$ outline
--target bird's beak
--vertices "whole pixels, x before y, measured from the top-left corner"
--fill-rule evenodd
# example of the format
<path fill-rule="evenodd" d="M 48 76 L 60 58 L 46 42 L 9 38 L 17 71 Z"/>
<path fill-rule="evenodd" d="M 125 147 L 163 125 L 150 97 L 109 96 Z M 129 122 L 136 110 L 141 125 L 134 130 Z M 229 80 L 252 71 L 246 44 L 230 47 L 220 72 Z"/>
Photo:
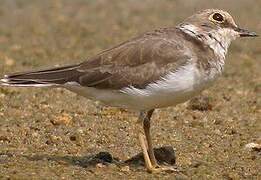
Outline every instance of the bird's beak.
<path fill-rule="evenodd" d="M 234 30 L 239 33 L 239 36 L 242 37 L 257 37 L 258 36 L 255 32 L 251 32 L 247 30 L 239 28 L 240 27 L 236 27 Z"/>

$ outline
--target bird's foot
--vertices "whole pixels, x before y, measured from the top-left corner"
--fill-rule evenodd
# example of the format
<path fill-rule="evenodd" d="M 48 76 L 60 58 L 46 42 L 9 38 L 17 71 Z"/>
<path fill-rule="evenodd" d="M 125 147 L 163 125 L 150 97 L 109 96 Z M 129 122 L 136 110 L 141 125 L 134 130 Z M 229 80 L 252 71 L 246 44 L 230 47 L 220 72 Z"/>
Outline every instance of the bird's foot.
<path fill-rule="evenodd" d="M 179 172 L 179 169 L 178 168 L 173 166 L 158 165 L 154 167 L 147 167 L 147 171 L 150 173 L 158 173 L 165 172 L 170 173 Z"/>

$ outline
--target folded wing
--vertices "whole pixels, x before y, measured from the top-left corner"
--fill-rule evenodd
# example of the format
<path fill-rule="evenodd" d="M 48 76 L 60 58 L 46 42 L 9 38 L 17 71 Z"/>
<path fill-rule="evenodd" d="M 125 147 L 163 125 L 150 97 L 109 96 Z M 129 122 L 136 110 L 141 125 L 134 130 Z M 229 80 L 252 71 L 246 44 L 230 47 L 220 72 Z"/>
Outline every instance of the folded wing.
<path fill-rule="evenodd" d="M 178 42 L 182 33 L 174 28 L 169 30 L 164 29 L 146 33 L 138 37 L 110 49 L 106 50 L 84 62 L 76 65 L 62 67 L 39 71 L 21 73 L 11 74 L 0 80 L 0 85 L 15 86 L 34 86 L 38 87 L 47 86 L 61 86 L 67 83 L 77 83 L 82 86 L 93 87 L 100 89 L 120 89 L 127 86 L 132 86 L 140 88 L 146 87 L 150 82 L 158 80 L 170 71 L 174 71 L 185 64 L 190 57 L 186 55 L 184 46 Z"/>

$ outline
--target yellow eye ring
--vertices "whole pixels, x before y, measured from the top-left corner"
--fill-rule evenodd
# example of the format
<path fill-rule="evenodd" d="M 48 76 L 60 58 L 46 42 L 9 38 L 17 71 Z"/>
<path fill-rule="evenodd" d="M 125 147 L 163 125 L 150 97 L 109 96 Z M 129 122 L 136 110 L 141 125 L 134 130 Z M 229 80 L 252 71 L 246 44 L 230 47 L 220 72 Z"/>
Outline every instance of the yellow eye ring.
<path fill-rule="evenodd" d="M 208 18 L 211 20 L 211 21 L 219 23 L 223 23 L 225 20 L 223 15 L 219 13 L 215 13 L 213 14 Z"/>

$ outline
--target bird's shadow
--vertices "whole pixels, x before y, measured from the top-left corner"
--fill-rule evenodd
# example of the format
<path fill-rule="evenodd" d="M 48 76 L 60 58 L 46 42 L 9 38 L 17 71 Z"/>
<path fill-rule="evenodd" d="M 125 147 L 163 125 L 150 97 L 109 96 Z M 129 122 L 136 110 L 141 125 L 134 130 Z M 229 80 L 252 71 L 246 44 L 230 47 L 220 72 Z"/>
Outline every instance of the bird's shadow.
<path fill-rule="evenodd" d="M 45 160 L 52 161 L 64 164 L 67 164 L 75 166 L 79 166 L 85 168 L 92 168 L 97 166 L 97 164 L 101 164 L 105 165 L 114 164 L 120 167 L 122 166 L 126 166 L 127 165 L 131 167 L 138 168 L 144 166 L 144 161 L 142 153 L 139 153 L 131 158 L 124 161 L 116 157 L 114 157 L 108 152 L 99 152 L 99 153 L 91 155 L 83 156 L 65 156 L 45 155 L 47 154 L 41 155 L 23 155 L 23 158 L 24 157 L 31 161 L 38 161 Z M 170 146 L 163 146 L 165 147 L 155 148 L 154 150 L 155 156 L 158 161 L 159 164 L 169 165 L 174 166 L 176 161 L 174 148 Z"/>

